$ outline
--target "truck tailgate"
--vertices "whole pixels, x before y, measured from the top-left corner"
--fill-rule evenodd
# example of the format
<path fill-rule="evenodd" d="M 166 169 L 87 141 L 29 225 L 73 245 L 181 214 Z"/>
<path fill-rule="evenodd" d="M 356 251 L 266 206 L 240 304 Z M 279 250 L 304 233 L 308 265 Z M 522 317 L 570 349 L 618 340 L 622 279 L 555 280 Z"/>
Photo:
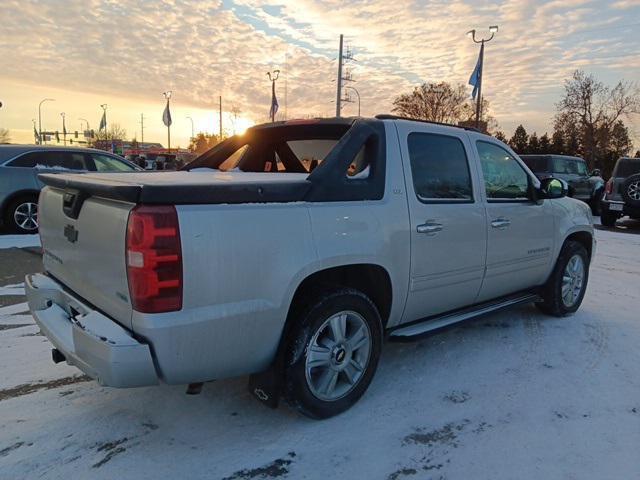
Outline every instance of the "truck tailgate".
<path fill-rule="evenodd" d="M 131 319 L 132 309 L 128 287 L 125 256 L 127 223 L 129 212 L 136 205 L 127 202 L 91 196 L 83 201 L 78 212 L 69 212 L 69 205 L 73 200 L 74 192 L 53 187 L 45 187 L 41 193 L 39 203 L 39 228 L 43 250 L 43 259 L 45 271 L 54 277 L 80 297 L 87 301 L 127 328 L 131 329 Z M 67 211 L 65 214 L 65 194 L 67 202 Z"/>

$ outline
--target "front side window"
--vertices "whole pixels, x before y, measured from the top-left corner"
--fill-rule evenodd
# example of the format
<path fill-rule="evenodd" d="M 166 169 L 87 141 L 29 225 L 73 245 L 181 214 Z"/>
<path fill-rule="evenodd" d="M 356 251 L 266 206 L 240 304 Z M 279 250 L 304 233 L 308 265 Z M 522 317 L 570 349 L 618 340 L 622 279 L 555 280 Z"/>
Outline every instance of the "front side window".
<path fill-rule="evenodd" d="M 424 202 L 435 201 L 472 201 L 472 186 L 467 157 L 463 143 L 456 137 L 435 134 L 421 133 L 411 133 L 408 137 L 408 145 L 411 169 L 415 191 L 419 200 Z"/>
<path fill-rule="evenodd" d="M 580 160 L 576 160 L 577 172 L 579 175 L 583 176 L 587 176 L 588 174 L 587 166 L 585 162 Z"/>
<path fill-rule="evenodd" d="M 129 164 L 120 160 L 107 155 L 99 154 L 91 154 L 91 158 L 95 165 L 95 170 L 99 172 L 108 172 L 131 171 L 135 170 L 135 168 Z"/>
<path fill-rule="evenodd" d="M 529 197 L 529 177 L 527 173 L 512 155 L 501 147 L 492 143 L 482 141 L 478 141 L 477 146 L 484 178 L 486 193 L 488 200 L 496 199 L 517 200 L 527 200 Z"/>

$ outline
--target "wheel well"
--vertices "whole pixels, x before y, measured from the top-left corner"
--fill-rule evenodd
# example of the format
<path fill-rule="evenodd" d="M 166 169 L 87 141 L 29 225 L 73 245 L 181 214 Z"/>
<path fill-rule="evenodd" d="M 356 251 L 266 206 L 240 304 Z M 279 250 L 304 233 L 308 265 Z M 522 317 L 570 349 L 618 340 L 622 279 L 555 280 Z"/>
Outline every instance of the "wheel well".
<path fill-rule="evenodd" d="M 330 268 L 316 272 L 304 279 L 298 287 L 293 297 L 289 311 L 291 313 L 295 306 L 310 296 L 337 286 L 354 288 L 367 295 L 376 306 L 380 314 L 384 329 L 389 319 L 392 300 L 392 288 L 389 274 L 383 267 L 373 264 L 356 264 Z"/>
<path fill-rule="evenodd" d="M 40 192 L 37 190 L 20 190 L 22 191 L 17 191 L 12 194 L 6 198 L 0 207 L 0 216 L 4 216 L 5 210 L 9 204 L 18 198 L 25 197 L 33 197 L 38 198 Z"/>
<path fill-rule="evenodd" d="M 565 243 L 570 240 L 575 241 L 583 245 L 587 251 L 590 259 L 591 258 L 593 245 L 592 240 L 592 235 L 588 232 L 580 231 L 582 232 L 576 232 L 570 235 L 565 239 Z"/>

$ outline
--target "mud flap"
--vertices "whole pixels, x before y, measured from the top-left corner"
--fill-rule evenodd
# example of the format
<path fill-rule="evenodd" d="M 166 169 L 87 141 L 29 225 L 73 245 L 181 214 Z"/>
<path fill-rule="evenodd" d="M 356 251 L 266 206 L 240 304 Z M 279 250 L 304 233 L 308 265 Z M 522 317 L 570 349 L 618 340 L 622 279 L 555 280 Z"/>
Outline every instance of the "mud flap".
<path fill-rule="evenodd" d="M 249 377 L 248 388 L 252 395 L 257 398 L 260 402 L 269 407 L 274 409 L 278 407 L 281 385 L 282 376 L 281 371 L 277 366 L 273 365 L 268 369 L 259 373 L 253 374 Z"/>

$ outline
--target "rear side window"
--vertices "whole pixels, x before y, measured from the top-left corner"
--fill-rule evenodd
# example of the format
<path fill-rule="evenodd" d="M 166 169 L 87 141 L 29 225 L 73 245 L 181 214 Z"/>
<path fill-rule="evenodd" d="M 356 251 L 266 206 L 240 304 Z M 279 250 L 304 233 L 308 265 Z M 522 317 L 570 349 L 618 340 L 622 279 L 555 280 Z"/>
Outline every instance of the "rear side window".
<path fill-rule="evenodd" d="M 614 177 L 627 177 L 635 174 L 640 173 L 640 160 L 636 159 L 627 159 L 619 161 L 615 169 Z"/>
<path fill-rule="evenodd" d="M 501 147 L 493 143 L 478 141 L 477 146 L 480 158 L 483 175 L 485 183 L 486 194 L 489 201 L 494 200 L 513 200 L 520 201 L 529 199 L 529 176 L 523 168 L 511 154 Z"/>
<path fill-rule="evenodd" d="M 87 170 L 86 162 L 84 153 L 78 152 L 52 151 L 40 151 L 33 152 L 23 155 L 8 163 L 8 166 L 59 170 Z"/>
<path fill-rule="evenodd" d="M 524 162 L 529 168 L 531 171 L 536 173 L 541 172 L 546 172 L 548 168 L 548 157 L 542 156 L 527 156 L 525 157 L 521 157 Z"/>
<path fill-rule="evenodd" d="M 21 156 L 9 162 L 6 166 L 16 167 L 20 167 L 31 168 L 35 167 L 39 153 L 37 152 L 33 152 Z"/>
<path fill-rule="evenodd" d="M 408 137 L 408 145 L 411 168 L 414 186 L 418 199 L 423 202 L 436 201 L 472 201 L 472 186 L 467 157 L 463 143 L 456 137 L 435 134 L 421 133 L 411 133 Z"/>

